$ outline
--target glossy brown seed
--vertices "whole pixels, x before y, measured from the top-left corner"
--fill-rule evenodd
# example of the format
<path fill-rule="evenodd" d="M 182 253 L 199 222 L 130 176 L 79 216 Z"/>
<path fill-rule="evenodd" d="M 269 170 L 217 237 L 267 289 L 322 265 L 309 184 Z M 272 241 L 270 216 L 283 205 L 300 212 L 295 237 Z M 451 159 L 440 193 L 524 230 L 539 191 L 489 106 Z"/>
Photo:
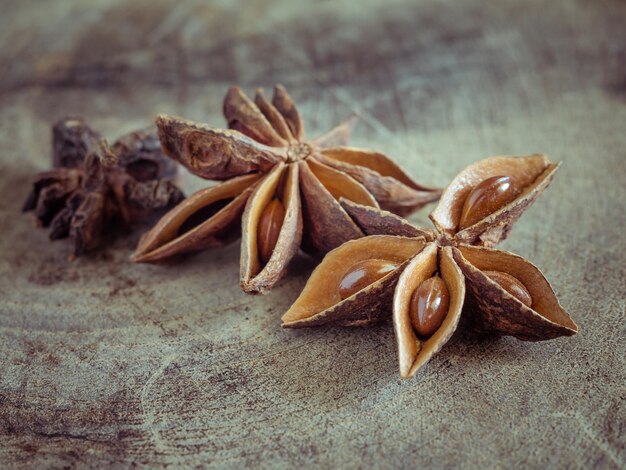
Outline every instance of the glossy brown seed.
<path fill-rule="evenodd" d="M 383 259 L 367 259 L 357 263 L 345 274 L 340 283 L 339 288 L 339 293 L 342 300 L 347 298 L 390 273 L 397 268 L 397 264 Z"/>
<path fill-rule="evenodd" d="M 474 187 L 465 200 L 459 225 L 459 229 L 463 229 L 475 224 L 490 214 L 501 208 L 515 199 L 519 192 L 517 187 L 513 178 L 509 176 L 494 176 L 483 181 L 475 187 Z"/>
<path fill-rule="evenodd" d="M 420 284 L 413 294 L 411 298 L 409 313 L 412 325 L 417 335 L 423 338 L 427 338 L 433 335 L 441 325 L 448 311 L 450 298 L 449 293 L 445 284 L 441 277 L 437 276 L 433 276 Z"/>
<path fill-rule="evenodd" d="M 283 205 L 279 199 L 275 198 L 267 205 L 263 211 L 259 221 L 257 232 L 258 253 L 260 258 L 263 263 L 268 263 L 278 239 L 285 215 L 285 210 Z"/>
<path fill-rule="evenodd" d="M 496 283 L 511 295 L 530 308 L 532 304 L 532 297 L 522 282 L 510 274 L 498 271 L 484 271 L 483 273 Z"/>

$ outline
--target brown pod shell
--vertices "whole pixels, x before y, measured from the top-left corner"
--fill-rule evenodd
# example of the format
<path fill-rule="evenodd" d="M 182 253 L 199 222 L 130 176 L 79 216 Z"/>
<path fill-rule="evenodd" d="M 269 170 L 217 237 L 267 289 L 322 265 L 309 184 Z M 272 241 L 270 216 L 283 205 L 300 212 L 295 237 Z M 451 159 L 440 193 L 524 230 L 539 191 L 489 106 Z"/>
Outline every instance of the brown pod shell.
<path fill-rule="evenodd" d="M 128 178 L 123 188 L 124 202 L 127 211 L 132 213 L 129 220 L 140 220 L 159 211 L 165 212 L 165 210 L 172 208 L 181 203 L 186 198 L 181 190 L 169 180 L 160 179 L 141 182 Z"/>
<path fill-rule="evenodd" d="M 393 321 L 398 351 L 399 368 L 401 377 L 408 378 L 412 376 L 438 352 L 450 339 L 457 327 L 461 316 L 465 295 L 465 285 L 462 273 L 452 257 L 452 247 L 438 248 L 437 243 L 429 243 L 420 253 L 411 260 L 400 276 L 395 291 L 393 305 Z M 410 318 L 410 305 L 413 293 L 419 286 L 423 282 L 434 275 L 437 269 L 446 286 L 450 297 L 449 308 L 442 324 L 432 336 L 424 341 L 418 338 L 414 331 Z"/>
<path fill-rule="evenodd" d="M 339 203 L 317 178 L 304 160 L 297 163 L 299 167 L 300 186 L 302 197 L 302 211 L 307 231 L 305 240 L 309 249 L 317 253 L 325 253 L 339 246 L 346 241 L 362 237 L 363 233 L 344 210 Z"/>
<path fill-rule="evenodd" d="M 66 181 L 58 181 L 44 187 L 39 191 L 36 205 L 34 209 L 37 220 L 44 226 L 48 226 L 56 215 L 65 205 L 67 198 L 79 187 L 74 187 L 64 184 Z"/>
<path fill-rule="evenodd" d="M 81 168 L 85 158 L 101 137 L 101 135 L 90 127 L 83 118 L 77 117 L 66 117 L 56 122 L 52 128 L 53 162 L 53 166 L 57 168 Z"/>
<path fill-rule="evenodd" d="M 261 174 L 252 174 L 238 177 L 217 185 L 199 191 L 190 196 L 163 216 L 160 220 L 150 231 L 143 235 L 131 260 L 135 262 L 155 262 L 174 255 L 210 247 L 221 246 L 230 241 L 239 233 L 240 217 L 244 210 L 246 202 L 256 184 L 261 179 Z M 233 198 L 231 201 L 203 222 L 184 233 L 180 233 L 181 228 L 194 214 L 220 201 Z"/>
<path fill-rule="evenodd" d="M 377 201 L 365 187 L 353 178 L 322 163 L 310 157 L 306 162 L 313 173 L 323 185 L 332 195 L 337 200 L 344 198 L 366 206 L 379 207 Z"/>
<path fill-rule="evenodd" d="M 472 164 L 458 174 L 443 192 L 439 204 L 429 216 L 439 232 L 456 243 L 492 246 L 505 239 L 513 224 L 520 216 L 536 199 L 549 184 L 560 164 L 551 164 L 545 155 L 538 154 L 523 157 L 505 156 L 491 157 Z M 485 180 L 495 176 L 511 176 L 520 192 L 513 201 L 476 223 L 460 231 L 458 227 L 465 201 L 472 189 Z"/>
<path fill-rule="evenodd" d="M 256 104 L 247 97 L 239 87 L 234 86 L 229 88 L 223 102 L 223 112 L 228 124 L 229 128 L 234 129 L 265 145 L 278 147 L 287 145 L 287 140 L 281 137 L 270 122 Z"/>
<path fill-rule="evenodd" d="M 374 207 L 367 206 L 355 203 L 341 197 L 340 203 L 344 209 L 366 235 L 393 235 L 409 237 L 421 237 L 428 241 L 434 240 L 434 233 L 430 230 L 419 229 L 401 217 L 387 211 Z"/>
<path fill-rule="evenodd" d="M 191 172 L 203 178 L 222 180 L 254 172 L 267 172 L 277 164 L 285 160 L 286 148 L 266 146 L 235 130 L 221 130 L 168 115 L 159 115 L 156 122 L 163 150 L 166 154 L 184 166 Z"/>
<path fill-rule="evenodd" d="M 74 191 L 80 187 L 83 175 L 82 171 L 75 169 L 52 169 L 38 174 L 33 184 L 32 190 L 28 198 L 22 208 L 22 212 L 34 210 L 37 206 L 41 198 L 41 192 L 47 187 L 58 184 L 62 185 L 70 193 Z"/>
<path fill-rule="evenodd" d="M 53 219 L 50 224 L 50 229 L 49 236 L 50 240 L 55 240 L 64 238 L 69 236 L 71 222 L 74 212 L 72 208 L 65 206 Z"/>
<path fill-rule="evenodd" d="M 242 220 L 241 268 L 240 273 L 241 288 L 248 294 L 265 294 L 286 274 L 289 263 L 297 253 L 302 239 L 302 221 L 298 185 L 298 166 L 280 164 L 271 172 L 255 190 L 248 201 Z M 258 252 L 257 234 L 259 221 L 264 209 L 273 198 L 283 177 L 284 179 L 283 203 L 285 210 L 285 215 L 279 235 L 273 252 L 267 263 L 263 267 Z"/>
<path fill-rule="evenodd" d="M 255 103 L 256 105 L 270 123 L 278 135 L 287 142 L 294 142 L 295 140 L 287 123 L 282 115 L 270 101 L 266 99 L 261 88 L 258 88 L 255 93 Z"/>
<path fill-rule="evenodd" d="M 74 256 L 79 256 L 95 249 L 99 246 L 103 233 L 103 227 L 106 217 L 106 199 L 103 193 L 98 191 L 88 193 L 74 214 L 71 220 L 69 230 L 69 236 L 73 245 L 73 252 Z"/>
<path fill-rule="evenodd" d="M 414 181 L 394 162 L 386 156 L 378 152 L 348 147 L 320 149 L 321 156 L 320 160 L 329 165 L 350 175 L 366 187 L 374 196 L 382 208 L 400 215 L 406 215 L 425 205 L 438 199 L 441 193 L 439 189 L 422 186 Z"/>
<path fill-rule="evenodd" d="M 274 87 L 274 91 L 272 103 L 276 108 L 281 113 L 290 129 L 292 134 L 296 140 L 300 141 L 304 139 L 305 134 L 303 121 L 300 114 L 293 101 L 283 86 L 279 84 Z"/>
<path fill-rule="evenodd" d="M 347 144 L 355 126 L 357 121 L 357 115 L 353 115 L 326 133 L 317 137 L 310 142 L 315 147 L 322 149 L 332 147 L 344 146 Z"/>
<path fill-rule="evenodd" d="M 162 151 L 160 142 L 157 133 L 156 125 L 149 128 L 133 131 L 118 138 L 111 147 L 112 151 L 117 157 L 119 166 L 123 168 L 125 172 L 131 175 L 136 181 L 141 182 L 153 180 L 161 178 L 167 178 L 171 179 L 176 177 L 178 170 L 178 166 L 176 162 L 166 156 Z"/>
<path fill-rule="evenodd" d="M 419 239 L 389 236 L 372 236 L 347 242 L 329 253 L 313 272 L 299 297 L 288 311 L 282 317 L 283 327 L 296 328 L 324 325 L 365 326 L 389 318 L 394 286 L 402 270 L 408 261 L 423 249 L 425 243 Z M 339 293 L 339 286 L 343 278 L 356 263 L 373 258 L 387 260 L 398 265 L 398 268 L 355 294 L 343 300 Z"/>
<path fill-rule="evenodd" d="M 578 332 L 578 327 L 560 304 L 551 286 L 539 269 L 523 258 L 508 252 L 485 247 L 477 247 L 463 245 L 453 249 L 454 259 L 465 276 L 467 288 L 466 310 L 470 321 L 479 328 L 494 331 L 504 335 L 511 335 L 523 340 L 535 341 L 546 340 L 562 336 L 570 336 Z M 525 286 L 532 298 L 532 308 L 529 308 L 488 277 L 483 271 L 500 271 L 513 276 Z"/>

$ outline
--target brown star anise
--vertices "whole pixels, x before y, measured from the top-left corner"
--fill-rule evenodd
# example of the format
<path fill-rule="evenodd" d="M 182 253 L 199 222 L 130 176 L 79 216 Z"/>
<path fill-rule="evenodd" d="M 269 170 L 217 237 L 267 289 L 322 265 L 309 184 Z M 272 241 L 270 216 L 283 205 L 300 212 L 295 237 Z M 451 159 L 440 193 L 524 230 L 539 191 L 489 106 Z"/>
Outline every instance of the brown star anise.
<path fill-rule="evenodd" d="M 171 181 L 159 178 L 176 176 L 176 165 L 162 154 L 156 132 L 147 130 L 136 131 L 122 137 L 111 147 L 80 118 L 65 118 L 53 126 L 53 169 L 37 174 L 31 192 L 23 207 L 23 211 L 34 210 L 37 221 L 44 226 L 50 226 L 50 240 L 71 237 L 74 257 L 99 247 L 104 232 L 121 225 L 125 226 L 154 212 L 169 208 L 181 201 L 185 196 Z"/>
<path fill-rule="evenodd" d="M 154 262 L 181 253 L 222 245 L 242 234 L 241 255 L 241 288 L 248 293 L 266 293 L 284 275 L 288 264 L 301 247 L 308 252 L 323 254 L 349 240 L 365 235 L 337 200 L 342 198 L 371 207 L 381 207 L 404 215 L 438 198 L 441 191 L 417 184 L 386 156 L 376 152 L 342 146 L 350 135 L 352 120 L 345 122 L 321 137 L 307 142 L 301 116 L 284 88 L 277 85 L 271 103 L 258 89 L 253 102 L 237 87 L 230 88 L 224 100 L 224 113 L 230 130 L 223 130 L 165 115 L 158 116 L 157 123 L 164 152 L 202 178 L 228 181 L 195 193 L 167 214 L 140 242 L 133 260 L 139 262 Z"/>
<path fill-rule="evenodd" d="M 325 324 L 346 325 L 366 325 L 392 316 L 397 343 L 401 377 L 410 377 L 446 343 L 455 331 L 463 313 L 468 325 L 525 340 L 536 341 L 576 334 L 578 327 L 559 303 L 549 283 L 538 269 L 524 258 L 490 247 L 506 237 L 512 224 L 549 184 L 559 165 L 550 163 L 542 154 L 525 157 L 494 157 L 477 162 L 460 173 L 443 192 L 439 205 L 430 215 L 437 231 L 421 230 L 389 212 L 344 201 L 345 208 L 368 236 L 345 244 L 329 253 L 313 273 L 300 296 L 282 319 L 285 327 L 298 328 Z"/>

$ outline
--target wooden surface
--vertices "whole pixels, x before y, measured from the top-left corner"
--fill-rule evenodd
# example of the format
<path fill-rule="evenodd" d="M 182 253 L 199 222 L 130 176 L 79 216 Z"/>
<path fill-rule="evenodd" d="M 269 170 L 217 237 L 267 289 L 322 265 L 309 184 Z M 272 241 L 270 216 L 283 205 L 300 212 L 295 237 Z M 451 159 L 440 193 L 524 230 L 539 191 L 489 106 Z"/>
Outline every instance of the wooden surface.
<path fill-rule="evenodd" d="M 0 442 L 0 467 L 12 468 L 209 466 L 237 468 L 259 464 L 275 467 L 314 466 L 366 467 L 417 466 L 618 468 L 626 465 L 625 267 L 626 91 L 626 3 L 619 1 L 395 1 L 271 2 L 3 0 L 0 21 Z M 228 84 L 239 84 L 248 89 L 284 82 L 301 107 L 311 136 L 355 111 L 363 117 L 352 143 L 387 152 L 422 182 L 443 185 L 468 163 L 488 155 L 544 152 L 564 164 L 554 183 L 524 216 L 503 247 L 530 259 L 544 271 L 580 328 L 580 335 L 543 343 L 524 343 L 511 338 L 487 340 L 460 333 L 413 380 L 399 380 L 391 327 L 281 331 L 278 320 L 302 288 L 313 264 L 303 257 L 295 263 L 292 276 L 267 297 L 247 297 L 238 290 L 238 244 L 160 267 L 131 265 L 127 260 L 140 234 L 131 234 L 98 255 L 70 262 L 67 242 L 49 243 L 46 232 L 19 211 L 33 173 L 49 166 L 49 126 L 65 113 L 81 114 L 109 138 L 145 124 L 161 111 L 222 125 L 221 100 Z M 429 207 L 411 219 L 426 225 Z"/>

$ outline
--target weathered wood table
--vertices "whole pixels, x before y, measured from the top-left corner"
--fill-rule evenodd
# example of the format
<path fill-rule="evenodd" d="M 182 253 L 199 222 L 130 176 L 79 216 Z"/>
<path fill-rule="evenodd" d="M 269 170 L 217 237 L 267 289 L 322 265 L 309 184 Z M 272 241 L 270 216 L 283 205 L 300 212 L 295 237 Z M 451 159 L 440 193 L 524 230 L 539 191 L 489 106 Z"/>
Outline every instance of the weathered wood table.
<path fill-rule="evenodd" d="M 626 463 L 625 254 L 626 142 L 626 3 L 618 1 L 421 1 L 247 2 L 66 0 L 4 1 L 0 24 L 0 468 L 253 466 L 390 467 L 623 467 Z M 238 243 L 163 266 L 133 265 L 127 261 L 140 233 L 121 238 L 103 252 L 71 262 L 67 241 L 51 242 L 20 209 L 33 173 L 49 166 L 49 124 L 67 113 L 82 115 L 110 138 L 146 124 L 162 111 L 223 126 L 220 102 L 228 84 L 239 84 L 247 90 L 283 82 L 300 105 L 311 135 L 355 111 L 362 116 L 352 144 L 386 151 L 422 182 L 441 186 L 470 162 L 489 155 L 543 152 L 565 163 L 553 184 L 520 221 L 503 247 L 522 255 L 541 267 L 580 328 L 580 335 L 542 343 L 524 343 L 511 338 L 488 340 L 461 333 L 412 380 L 399 380 L 392 328 L 281 330 L 279 318 L 297 296 L 314 264 L 302 257 L 293 266 L 293 276 L 267 297 L 247 297 L 238 290 Z M 411 218 L 427 225 L 428 207 Z"/>

